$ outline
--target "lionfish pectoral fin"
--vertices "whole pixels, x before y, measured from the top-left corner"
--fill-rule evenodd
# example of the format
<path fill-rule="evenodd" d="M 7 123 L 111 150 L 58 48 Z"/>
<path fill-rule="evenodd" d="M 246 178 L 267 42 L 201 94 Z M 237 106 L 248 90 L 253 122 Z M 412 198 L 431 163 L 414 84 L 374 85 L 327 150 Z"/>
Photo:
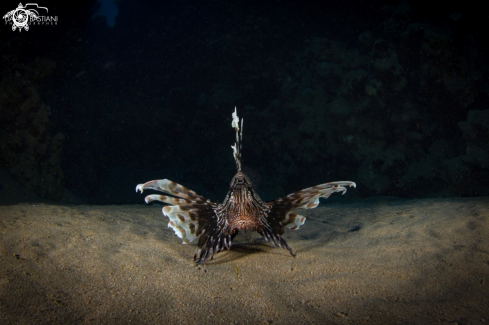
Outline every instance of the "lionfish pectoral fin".
<path fill-rule="evenodd" d="M 343 194 L 347 191 L 347 187 L 356 187 L 355 182 L 343 181 L 322 184 L 308 188 L 302 190 L 288 195 L 284 197 L 265 203 L 271 207 L 266 218 L 266 223 L 259 232 L 267 241 L 271 241 L 275 246 L 282 247 L 288 250 L 291 255 L 295 256 L 290 248 L 282 237 L 284 230 L 284 226 L 292 230 L 296 230 L 305 223 L 306 218 L 304 216 L 294 213 L 293 210 L 300 209 L 311 209 L 317 207 L 319 203 L 319 198 L 328 198 L 333 192 L 342 192 Z"/>
<path fill-rule="evenodd" d="M 286 215 L 284 219 L 285 220 L 283 223 L 286 227 L 292 230 L 297 230 L 301 227 L 300 226 L 304 224 L 306 219 L 304 216 L 296 214 L 296 213 L 289 211 Z"/>
<path fill-rule="evenodd" d="M 224 234 L 218 223 L 218 218 L 215 212 L 219 205 L 199 195 L 193 191 L 177 183 L 166 179 L 151 181 L 137 186 L 136 191 L 142 192 L 146 189 L 152 189 L 172 195 L 172 196 L 154 194 L 146 196 L 145 200 L 147 204 L 154 201 L 159 201 L 170 205 L 162 208 L 163 214 L 170 219 L 168 226 L 172 228 L 177 236 L 183 240 L 182 244 L 189 244 L 200 235 L 198 243 L 199 249 L 195 255 L 197 265 L 204 263 L 207 259 L 225 248 L 229 249 L 233 236 Z"/>
<path fill-rule="evenodd" d="M 272 205 L 272 209 L 280 209 L 285 212 L 288 212 L 295 209 L 312 209 L 318 206 L 319 202 L 319 198 L 328 198 L 332 193 L 339 192 L 346 193 L 348 187 L 356 187 L 355 182 L 345 181 L 340 181 L 336 182 L 331 182 L 318 185 L 295 192 L 283 197 L 267 203 Z M 296 221 L 292 217 L 288 222 L 290 223 Z M 291 216 L 287 214 L 283 217 Z"/>
<path fill-rule="evenodd" d="M 203 202 L 211 203 L 211 201 L 207 199 L 193 191 L 177 183 L 167 179 L 161 180 L 155 180 L 147 182 L 143 184 L 138 184 L 136 187 L 136 192 L 143 193 L 144 190 L 149 189 L 155 190 L 194 202 L 199 203 L 205 203 Z"/>

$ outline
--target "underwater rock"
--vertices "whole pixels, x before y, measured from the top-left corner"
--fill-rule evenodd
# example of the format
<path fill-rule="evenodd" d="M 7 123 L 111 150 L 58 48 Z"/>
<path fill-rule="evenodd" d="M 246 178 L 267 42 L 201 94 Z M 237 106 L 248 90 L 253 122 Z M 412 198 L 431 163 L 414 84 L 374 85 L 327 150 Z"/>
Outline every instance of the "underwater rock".
<path fill-rule="evenodd" d="M 20 64 L 7 70 L 2 84 L 0 98 L 0 108 L 2 112 L 0 120 L 1 129 L 0 134 L 0 163 L 16 181 L 41 197 L 56 200 L 61 199 L 64 191 L 62 184 L 63 174 L 61 167 L 61 154 L 64 137 L 63 133 L 52 134 L 50 120 L 50 108 L 43 102 L 35 85 L 44 77 L 51 74 L 55 66 L 55 62 L 37 58 L 30 65 Z"/>
<path fill-rule="evenodd" d="M 484 110 L 469 110 L 467 117 L 467 121 L 459 122 L 458 125 L 464 136 L 467 140 L 472 141 L 476 141 L 488 143 L 489 133 L 489 109 Z"/>
<path fill-rule="evenodd" d="M 362 47 L 366 49 L 370 49 L 373 44 L 374 40 L 374 36 L 372 32 L 370 31 L 366 31 L 362 33 L 361 33 L 358 39 L 359 43 Z"/>

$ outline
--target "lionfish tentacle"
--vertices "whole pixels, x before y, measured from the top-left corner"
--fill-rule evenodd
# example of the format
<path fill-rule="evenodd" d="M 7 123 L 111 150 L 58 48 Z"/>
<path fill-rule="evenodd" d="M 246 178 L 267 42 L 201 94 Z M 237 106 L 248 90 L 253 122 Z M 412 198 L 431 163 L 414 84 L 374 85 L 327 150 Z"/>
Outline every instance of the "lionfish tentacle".
<path fill-rule="evenodd" d="M 304 223 L 306 218 L 293 212 L 296 209 L 311 209 L 317 207 L 320 198 L 327 198 L 334 192 L 345 194 L 347 187 L 357 187 L 354 182 L 346 181 L 332 182 L 310 187 L 269 202 L 263 202 L 253 186 L 258 182 L 252 182 L 253 177 L 248 177 L 247 172 L 252 173 L 241 166 L 243 119 L 239 119 L 235 108 L 232 118 L 232 126 L 236 132 L 236 141 L 232 148 L 237 168 L 237 172 L 231 181 L 229 191 L 222 203 L 216 203 L 209 200 L 189 189 L 168 179 L 156 180 L 137 185 L 136 190 L 142 192 L 147 189 L 155 190 L 169 195 L 150 195 L 145 198 L 145 202 L 159 201 L 170 205 L 163 207 L 163 214 L 169 218 L 169 225 L 178 237 L 182 238 L 184 244 L 190 243 L 199 236 L 198 249 L 194 256 L 194 261 L 199 265 L 214 257 L 219 252 L 225 249 L 230 249 L 234 238 L 241 230 L 249 230 L 256 231 L 275 246 L 285 248 L 293 257 L 295 255 L 282 236 L 286 227 L 292 230 L 297 230 Z"/>

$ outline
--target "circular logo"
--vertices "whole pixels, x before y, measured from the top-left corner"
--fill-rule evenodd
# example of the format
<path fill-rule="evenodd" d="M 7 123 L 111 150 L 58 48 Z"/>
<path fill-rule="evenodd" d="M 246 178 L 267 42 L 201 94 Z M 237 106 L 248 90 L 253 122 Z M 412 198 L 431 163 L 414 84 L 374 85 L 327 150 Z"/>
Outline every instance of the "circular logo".
<path fill-rule="evenodd" d="M 13 14 L 12 17 L 13 22 L 16 26 L 20 28 L 24 28 L 28 23 L 29 18 L 29 14 L 27 11 L 27 10 L 21 8 L 17 8 Z"/>

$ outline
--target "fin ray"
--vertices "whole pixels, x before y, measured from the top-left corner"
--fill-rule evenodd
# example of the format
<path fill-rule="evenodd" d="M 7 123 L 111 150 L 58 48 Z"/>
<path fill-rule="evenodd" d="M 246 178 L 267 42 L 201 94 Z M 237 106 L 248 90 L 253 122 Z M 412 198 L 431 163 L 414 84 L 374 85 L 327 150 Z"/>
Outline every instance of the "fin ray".
<path fill-rule="evenodd" d="M 155 190 L 181 198 L 193 201 L 200 202 L 211 202 L 202 196 L 191 190 L 177 183 L 167 179 L 161 180 L 155 180 L 147 182 L 143 184 L 138 184 L 136 187 L 136 192 L 143 193 L 144 190 L 149 189 Z"/>

